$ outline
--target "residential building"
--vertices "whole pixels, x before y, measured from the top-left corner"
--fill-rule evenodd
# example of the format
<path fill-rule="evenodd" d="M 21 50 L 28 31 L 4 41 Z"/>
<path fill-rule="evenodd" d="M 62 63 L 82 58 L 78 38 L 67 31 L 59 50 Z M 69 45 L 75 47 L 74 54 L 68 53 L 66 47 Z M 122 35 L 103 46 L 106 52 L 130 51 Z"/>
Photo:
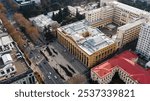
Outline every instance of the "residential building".
<path fill-rule="evenodd" d="M 148 60 L 150 60 L 150 23 L 146 23 L 144 24 L 143 24 L 140 32 L 138 41 L 136 49 L 137 53 L 141 54 L 143 56 Z"/>
<path fill-rule="evenodd" d="M 8 34 L 5 29 L 2 25 L 2 22 L 0 25 L 0 84 L 8 84 L 12 83 L 23 84 L 33 84 L 37 83 L 36 78 L 35 80 L 34 74 L 28 63 L 25 58 L 23 54 L 20 50 L 17 45 L 13 40 Z"/>
<path fill-rule="evenodd" d="M 126 44 L 138 38 L 140 30 L 142 25 L 145 21 L 145 19 L 139 19 L 141 20 L 137 20 L 133 22 L 129 23 L 125 24 L 127 25 L 122 26 L 117 29 L 117 35 L 118 47 L 122 47 Z"/>
<path fill-rule="evenodd" d="M 148 68 L 149 70 L 150 66 L 150 61 L 145 64 L 145 68 Z"/>
<path fill-rule="evenodd" d="M 121 80 L 122 79 L 125 83 L 130 84 L 150 84 L 150 71 L 149 69 L 145 69 L 136 63 L 136 62 L 138 58 L 138 56 L 134 53 L 130 51 L 126 51 L 122 53 L 117 56 L 116 56 L 101 64 L 93 68 L 92 68 L 91 72 L 91 76 L 92 80 L 96 81 L 101 84 L 106 84 L 111 82 L 113 77 L 114 77 L 115 73 L 119 73 L 118 74 Z"/>
<path fill-rule="evenodd" d="M 64 46 L 78 59 L 85 65 L 88 67 L 93 67 L 96 63 L 105 58 L 109 55 L 116 51 L 117 47 L 116 43 L 111 39 L 108 37 L 98 29 L 96 28 L 91 27 L 93 26 L 88 26 L 86 21 L 84 20 L 83 20 L 58 28 L 57 32 L 58 36 L 58 41 Z"/>

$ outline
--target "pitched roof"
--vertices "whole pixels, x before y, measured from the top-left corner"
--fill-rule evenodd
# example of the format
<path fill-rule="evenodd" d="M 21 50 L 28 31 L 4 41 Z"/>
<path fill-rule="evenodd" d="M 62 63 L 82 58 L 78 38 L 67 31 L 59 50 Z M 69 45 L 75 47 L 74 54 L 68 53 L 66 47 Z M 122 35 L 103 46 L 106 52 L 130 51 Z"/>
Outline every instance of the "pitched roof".
<path fill-rule="evenodd" d="M 135 64 L 134 59 L 138 58 L 138 56 L 132 52 L 128 51 L 126 51 L 121 54 L 117 56 L 93 68 L 92 71 L 94 72 L 100 77 L 106 76 L 107 74 L 111 73 L 113 69 L 117 67 L 122 69 L 127 72 L 132 79 L 138 81 L 140 83 L 145 84 L 150 83 L 150 70 L 146 70 L 142 67 L 136 63 Z"/>

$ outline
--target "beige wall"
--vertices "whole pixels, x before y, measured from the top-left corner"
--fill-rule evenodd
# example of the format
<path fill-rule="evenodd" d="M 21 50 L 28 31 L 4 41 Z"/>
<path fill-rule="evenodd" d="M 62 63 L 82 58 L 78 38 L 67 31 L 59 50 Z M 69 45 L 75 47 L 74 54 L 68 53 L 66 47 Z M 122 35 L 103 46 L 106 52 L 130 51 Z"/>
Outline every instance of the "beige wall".
<path fill-rule="evenodd" d="M 74 39 L 72 39 L 66 35 L 62 32 L 58 30 L 57 29 L 58 37 L 58 41 L 67 48 L 70 52 L 71 53 L 85 65 L 88 67 L 92 67 L 96 65 L 96 63 L 105 58 L 109 55 L 113 53 L 117 50 L 117 46 L 116 43 L 115 43 L 100 50 L 91 55 L 89 55 L 76 44 L 77 43 L 72 40 Z"/>

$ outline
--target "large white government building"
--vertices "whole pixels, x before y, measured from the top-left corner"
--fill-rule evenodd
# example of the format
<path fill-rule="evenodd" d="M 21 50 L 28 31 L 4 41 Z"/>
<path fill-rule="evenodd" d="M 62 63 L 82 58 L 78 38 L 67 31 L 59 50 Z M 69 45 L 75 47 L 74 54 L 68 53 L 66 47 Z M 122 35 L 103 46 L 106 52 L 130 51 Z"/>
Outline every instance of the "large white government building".
<path fill-rule="evenodd" d="M 136 49 L 137 52 L 144 56 L 146 56 L 144 57 L 148 60 L 150 60 L 150 23 L 147 23 L 143 24 L 143 25 L 140 32 L 138 41 Z"/>

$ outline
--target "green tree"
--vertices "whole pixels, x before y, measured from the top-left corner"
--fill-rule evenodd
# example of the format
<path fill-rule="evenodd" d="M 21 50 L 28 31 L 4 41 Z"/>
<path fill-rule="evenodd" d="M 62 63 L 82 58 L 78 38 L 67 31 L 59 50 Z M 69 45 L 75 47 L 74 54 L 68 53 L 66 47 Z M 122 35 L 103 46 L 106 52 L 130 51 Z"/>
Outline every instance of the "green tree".
<path fill-rule="evenodd" d="M 70 15 L 70 12 L 68 6 L 64 8 L 63 11 L 63 16 L 66 17 Z"/>
<path fill-rule="evenodd" d="M 84 15 L 81 15 L 78 10 L 77 8 L 76 13 L 76 19 L 81 20 L 83 20 L 85 18 Z"/>
<path fill-rule="evenodd" d="M 54 12 L 53 12 L 52 16 L 52 20 L 56 21 L 54 20 L 56 20 L 56 16 Z"/>

